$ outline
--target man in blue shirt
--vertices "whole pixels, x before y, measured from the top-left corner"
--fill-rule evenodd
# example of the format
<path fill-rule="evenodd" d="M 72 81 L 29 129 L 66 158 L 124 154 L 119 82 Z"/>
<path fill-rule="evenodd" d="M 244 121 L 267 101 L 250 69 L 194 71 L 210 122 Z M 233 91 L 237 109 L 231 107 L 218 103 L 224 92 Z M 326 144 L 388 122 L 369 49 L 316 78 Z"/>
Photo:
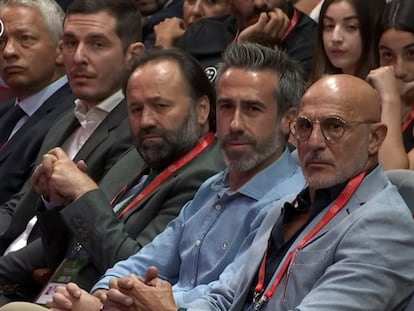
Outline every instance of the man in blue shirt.
<path fill-rule="evenodd" d="M 251 44 L 235 44 L 228 49 L 224 57 L 225 63 L 216 83 L 217 97 L 216 111 L 217 117 L 217 134 L 228 169 L 206 180 L 197 192 L 193 200 L 186 204 L 177 218 L 170 223 L 165 230 L 136 254 L 109 269 L 93 289 L 91 296 L 72 283 L 65 288 L 58 289 L 50 306 L 54 308 L 77 310 L 99 310 L 103 305 L 96 296 L 104 299 L 109 285 L 114 286 L 117 278 L 131 274 L 144 275 L 149 266 L 156 266 L 160 277 L 174 284 L 174 296 L 178 305 L 191 301 L 209 292 L 216 283 L 227 282 L 242 265 L 245 251 L 251 243 L 255 232 L 272 203 L 293 192 L 300 190 L 305 183 L 299 168 L 286 147 L 290 121 L 295 118 L 297 106 L 303 92 L 303 82 L 296 63 L 292 62 L 283 52 Z M 117 305 L 116 301 L 107 301 L 108 306 Z"/>

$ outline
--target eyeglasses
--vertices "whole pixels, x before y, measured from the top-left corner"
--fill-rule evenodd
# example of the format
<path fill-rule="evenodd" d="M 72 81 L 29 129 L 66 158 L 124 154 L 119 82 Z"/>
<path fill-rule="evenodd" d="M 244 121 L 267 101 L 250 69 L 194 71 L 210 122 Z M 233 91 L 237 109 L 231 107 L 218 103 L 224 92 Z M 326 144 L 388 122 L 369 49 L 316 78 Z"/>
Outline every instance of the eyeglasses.
<path fill-rule="evenodd" d="M 308 139 L 311 135 L 313 130 L 314 124 L 319 124 L 320 130 L 326 141 L 331 142 L 335 142 L 339 140 L 344 134 L 345 130 L 350 127 L 351 124 L 360 124 L 377 123 L 378 121 L 371 120 L 357 121 L 346 121 L 341 118 L 337 116 L 332 116 L 313 121 L 306 117 L 302 116 L 298 116 L 297 118 L 290 122 L 290 130 L 292 134 L 296 139 L 300 141 L 304 141 Z"/>

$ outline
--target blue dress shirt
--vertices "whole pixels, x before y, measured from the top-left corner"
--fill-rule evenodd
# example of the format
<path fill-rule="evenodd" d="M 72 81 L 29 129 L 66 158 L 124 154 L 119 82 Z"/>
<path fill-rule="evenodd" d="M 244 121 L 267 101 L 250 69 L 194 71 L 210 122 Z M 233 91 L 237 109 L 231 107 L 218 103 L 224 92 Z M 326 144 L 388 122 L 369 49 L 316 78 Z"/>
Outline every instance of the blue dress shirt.
<path fill-rule="evenodd" d="M 172 283 L 174 296 L 178 307 L 210 292 L 211 288 L 222 282 L 227 282 L 243 264 L 245 252 L 251 243 L 257 230 L 267 211 L 277 201 L 289 194 L 299 192 L 303 187 L 305 182 L 299 167 L 286 149 L 279 159 L 258 173 L 236 191 L 230 191 L 227 182 L 228 171 L 226 170 L 210 178 L 201 185 L 194 198 L 184 206 L 177 218 L 170 222 L 164 231 L 138 252 L 127 259 L 119 262 L 112 268 L 107 270 L 103 277 L 97 283 L 91 291 L 101 288 L 108 288 L 109 279 L 113 277 L 121 277 L 133 273 L 143 276 L 147 268 L 152 265 L 158 267 L 159 277 Z"/>

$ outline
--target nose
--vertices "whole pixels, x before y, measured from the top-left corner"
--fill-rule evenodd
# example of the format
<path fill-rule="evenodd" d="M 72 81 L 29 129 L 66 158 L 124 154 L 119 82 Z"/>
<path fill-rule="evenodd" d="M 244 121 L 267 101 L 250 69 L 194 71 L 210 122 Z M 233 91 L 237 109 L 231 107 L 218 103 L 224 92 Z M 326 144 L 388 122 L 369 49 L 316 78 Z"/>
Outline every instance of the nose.
<path fill-rule="evenodd" d="M 230 124 L 230 128 L 232 132 L 242 132 L 244 128 L 244 125 L 242 113 L 240 109 L 241 108 L 236 108 L 234 111 Z"/>
<path fill-rule="evenodd" d="M 82 43 L 80 43 L 76 46 L 75 51 L 73 56 L 74 58 L 74 62 L 77 63 L 82 63 L 86 62 L 87 57 L 87 53 L 86 48 Z"/>
<path fill-rule="evenodd" d="M 395 63 L 393 65 L 396 79 L 397 78 L 402 80 L 406 80 L 405 79 L 408 73 L 407 70 L 407 66 L 405 66 L 405 64 L 402 58 L 403 57 L 398 56 L 396 59 Z"/>
<path fill-rule="evenodd" d="M 307 141 L 308 146 L 313 149 L 323 149 L 326 145 L 326 140 L 322 133 L 320 126 L 318 123 L 314 123 L 313 126 L 312 132 L 311 132 L 310 136 Z"/>
<path fill-rule="evenodd" d="M 343 40 L 343 34 L 342 29 L 340 25 L 335 25 L 335 26 L 332 32 L 331 40 L 334 42 L 342 42 Z"/>
<path fill-rule="evenodd" d="M 4 38 L 3 41 L 2 46 L 3 44 L 3 49 L 2 51 L 4 59 L 9 59 L 16 56 L 17 54 L 17 52 L 16 41 L 12 39 L 14 38 Z"/>
<path fill-rule="evenodd" d="M 148 107 L 144 107 L 142 111 L 140 123 L 141 123 L 141 127 L 144 128 L 152 127 L 152 126 L 156 125 L 156 120 L 154 111 Z"/>

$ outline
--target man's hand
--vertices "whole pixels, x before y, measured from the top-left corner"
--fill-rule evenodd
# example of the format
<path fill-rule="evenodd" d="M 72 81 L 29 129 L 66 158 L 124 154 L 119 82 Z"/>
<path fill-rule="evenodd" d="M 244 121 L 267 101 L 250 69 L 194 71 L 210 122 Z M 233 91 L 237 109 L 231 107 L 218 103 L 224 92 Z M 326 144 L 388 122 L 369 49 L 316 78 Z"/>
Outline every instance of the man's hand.
<path fill-rule="evenodd" d="M 162 21 L 153 27 L 156 35 L 155 46 L 171 47 L 175 39 L 183 35 L 187 28 L 185 23 L 182 19 L 175 17 L 171 18 L 167 18 Z"/>
<path fill-rule="evenodd" d="M 139 311 L 144 311 L 148 310 L 159 311 L 176 311 L 177 307 L 174 300 L 170 283 L 162 280 L 157 277 L 157 269 L 154 267 L 149 267 L 146 272 L 145 279 L 136 275 L 130 275 L 122 278 L 110 280 L 110 289 L 107 293 L 107 298 L 104 304 L 104 310 Z"/>
<path fill-rule="evenodd" d="M 271 11 L 260 13 L 259 17 L 256 23 L 247 27 L 241 31 L 237 39 L 238 41 L 243 42 L 254 42 L 273 47 L 281 42 L 287 29 L 289 25 L 290 21 L 286 14 L 281 10 L 276 8 Z"/>
<path fill-rule="evenodd" d="M 75 163 L 71 160 L 61 148 L 54 148 L 44 155 L 42 163 L 36 168 L 32 176 L 32 183 L 35 189 L 40 193 L 46 196 L 52 201 L 57 202 L 62 204 L 66 204 L 89 191 L 98 188 L 97 184 L 84 172 L 86 169 L 86 164 L 82 161 Z"/>
<path fill-rule="evenodd" d="M 98 298 L 79 288 L 76 284 L 72 283 L 68 283 L 66 286 L 62 286 L 57 288 L 52 301 L 49 301 L 47 304 L 50 309 L 56 311 L 99 311 L 102 305 L 102 304 Z"/>

